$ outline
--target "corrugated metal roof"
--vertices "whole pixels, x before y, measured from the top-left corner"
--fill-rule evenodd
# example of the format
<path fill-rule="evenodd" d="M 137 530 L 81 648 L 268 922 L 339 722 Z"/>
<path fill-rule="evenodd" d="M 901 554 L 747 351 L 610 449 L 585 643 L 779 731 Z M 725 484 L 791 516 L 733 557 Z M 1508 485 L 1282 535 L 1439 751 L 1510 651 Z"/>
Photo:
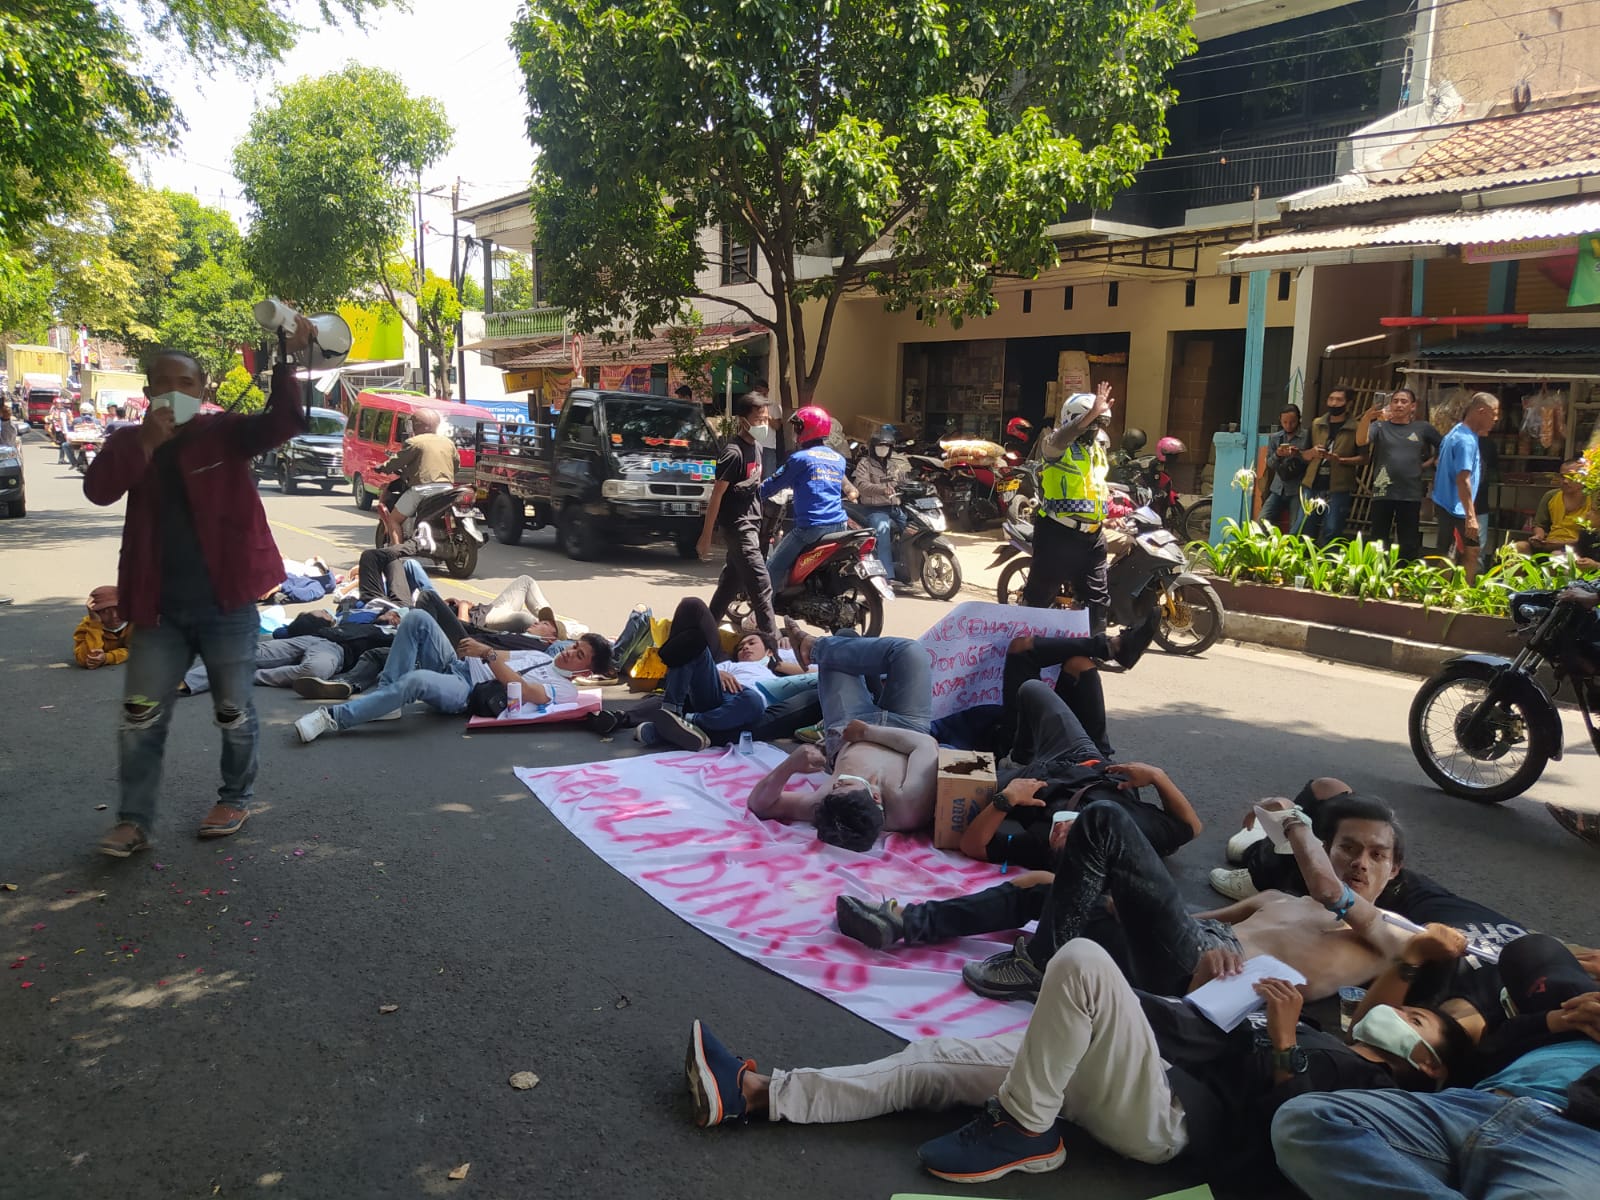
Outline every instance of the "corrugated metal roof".
<path fill-rule="evenodd" d="M 1546 168 L 1511 171 L 1477 176 L 1464 180 L 1460 178 L 1434 179 L 1409 183 L 1385 184 L 1349 182 L 1324 185 L 1280 202 L 1285 212 L 1297 213 L 1378 203 L 1390 200 L 1450 194 L 1600 175 L 1600 158 L 1589 158 Z"/>
<path fill-rule="evenodd" d="M 1458 338 L 1423 347 L 1418 353 L 1419 357 L 1429 360 L 1460 357 L 1489 358 L 1536 358 L 1569 356 L 1600 357 L 1600 339 L 1578 340 L 1552 340 L 1504 338 L 1489 340 Z"/>
<path fill-rule="evenodd" d="M 1600 104 L 1591 103 L 1491 117 L 1473 122 L 1429 146 L 1395 181 L 1400 184 L 1447 180 L 1456 182 L 1490 174 L 1557 167 L 1593 156 L 1596 143 L 1600 141 Z"/>
<path fill-rule="evenodd" d="M 1560 205 L 1508 206 L 1500 209 L 1434 214 L 1389 222 L 1282 233 L 1241 245 L 1227 254 L 1229 258 L 1349 249 L 1377 246 L 1442 246 L 1494 243 L 1575 236 L 1600 230 L 1600 199 Z"/>

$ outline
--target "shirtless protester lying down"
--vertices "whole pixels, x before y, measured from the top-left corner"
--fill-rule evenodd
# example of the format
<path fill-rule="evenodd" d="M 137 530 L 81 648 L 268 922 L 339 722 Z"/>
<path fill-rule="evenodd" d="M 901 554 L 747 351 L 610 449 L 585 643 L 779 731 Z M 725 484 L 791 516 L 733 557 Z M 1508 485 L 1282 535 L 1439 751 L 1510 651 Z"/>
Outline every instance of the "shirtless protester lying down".
<path fill-rule="evenodd" d="M 813 822 L 820 840 L 860 853 L 872 848 L 880 831 L 907 832 L 929 826 L 933 817 L 938 763 L 938 745 L 928 732 L 932 699 L 928 652 L 918 643 L 902 638 L 866 638 L 844 634 L 821 639 L 799 638 L 794 647 L 802 667 L 816 663 L 826 747 L 801 746 L 756 786 L 747 805 L 756 818 Z M 832 772 L 821 787 L 791 790 L 788 786 L 794 775 Z"/>

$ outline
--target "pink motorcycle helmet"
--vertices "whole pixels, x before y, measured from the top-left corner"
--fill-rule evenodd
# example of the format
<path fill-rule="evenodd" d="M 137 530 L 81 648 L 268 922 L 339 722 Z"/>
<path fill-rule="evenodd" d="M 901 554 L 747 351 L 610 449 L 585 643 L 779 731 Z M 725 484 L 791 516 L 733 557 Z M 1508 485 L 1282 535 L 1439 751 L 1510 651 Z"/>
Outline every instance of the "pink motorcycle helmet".
<path fill-rule="evenodd" d="M 798 442 L 802 445 L 812 442 L 826 439 L 832 431 L 832 420 L 829 414 L 819 406 L 810 405 L 800 408 L 789 420 L 796 432 Z"/>
<path fill-rule="evenodd" d="M 1157 443 L 1156 451 L 1158 458 L 1164 459 L 1174 457 L 1185 452 L 1186 446 L 1178 439 L 1171 436 L 1163 436 Z"/>

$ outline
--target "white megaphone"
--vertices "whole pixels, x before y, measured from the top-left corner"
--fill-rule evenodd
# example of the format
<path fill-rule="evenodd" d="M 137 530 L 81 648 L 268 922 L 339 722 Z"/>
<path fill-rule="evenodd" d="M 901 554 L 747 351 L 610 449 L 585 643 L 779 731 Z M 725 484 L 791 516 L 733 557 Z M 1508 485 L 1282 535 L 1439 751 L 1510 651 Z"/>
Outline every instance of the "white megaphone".
<path fill-rule="evenodd" d="M 254 304 L 253 313 L 259 325 L 272 332 L 294 333 L 301 319 L 308 321 L 312 328 L 307 367 L 314 370 L 338 367 L 346 361 L 353 344 L 353 334 L 347 322 L 336 313 L 326 313 L 305 317 L 277 298 L 269 298 Z"/>

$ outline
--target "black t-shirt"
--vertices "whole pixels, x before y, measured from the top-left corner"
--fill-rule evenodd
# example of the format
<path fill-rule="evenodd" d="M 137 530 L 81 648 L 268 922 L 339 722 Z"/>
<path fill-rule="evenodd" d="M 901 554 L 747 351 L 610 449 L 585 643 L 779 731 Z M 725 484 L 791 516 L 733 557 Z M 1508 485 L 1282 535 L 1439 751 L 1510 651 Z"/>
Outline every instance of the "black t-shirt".
<path fill-rule="evenodd" d="M 759 488 L 762 478 L 762 452 L 759 446 L 740 437 L 732 440 L 725 446 L 718 460 L 715 481 L 729 485 L 722 499 L 717 518 L 718 525 L 731 527 L 747 520 L 760 520 Z"/>
<path fill-rule="evenodd" d="M 1115 803 L 1126 811 L 1160 856 L 1169 856 L 1194 838 L 1192 829 L 1157 805 L 1140 799 L 1137 790 L 1124 792 L 1111 784 L 1096 782 L 1085 791 L 1083 784 L 1053 782 L 1042 794 L 1044 807 L 1025 806 L 1013 809 L 1000 825 L 986 847 L 985 858 L 992 863 L 1008 863 L 1024 870 L 1050 870 L 1055 860 L 1048 843 L 1051 826 L 1055 812 L 1073 810 L 1081 812 L 1092 803 Z"/>
<path fill-rule="evenodd" d="M 179 458 L 179 439 L 172 438 L 158 448 L 153 457 L 161 491 L 161 611 L 170 614 L 207 612 L 217 605 L 202 548 L 196 534 Z"/>

